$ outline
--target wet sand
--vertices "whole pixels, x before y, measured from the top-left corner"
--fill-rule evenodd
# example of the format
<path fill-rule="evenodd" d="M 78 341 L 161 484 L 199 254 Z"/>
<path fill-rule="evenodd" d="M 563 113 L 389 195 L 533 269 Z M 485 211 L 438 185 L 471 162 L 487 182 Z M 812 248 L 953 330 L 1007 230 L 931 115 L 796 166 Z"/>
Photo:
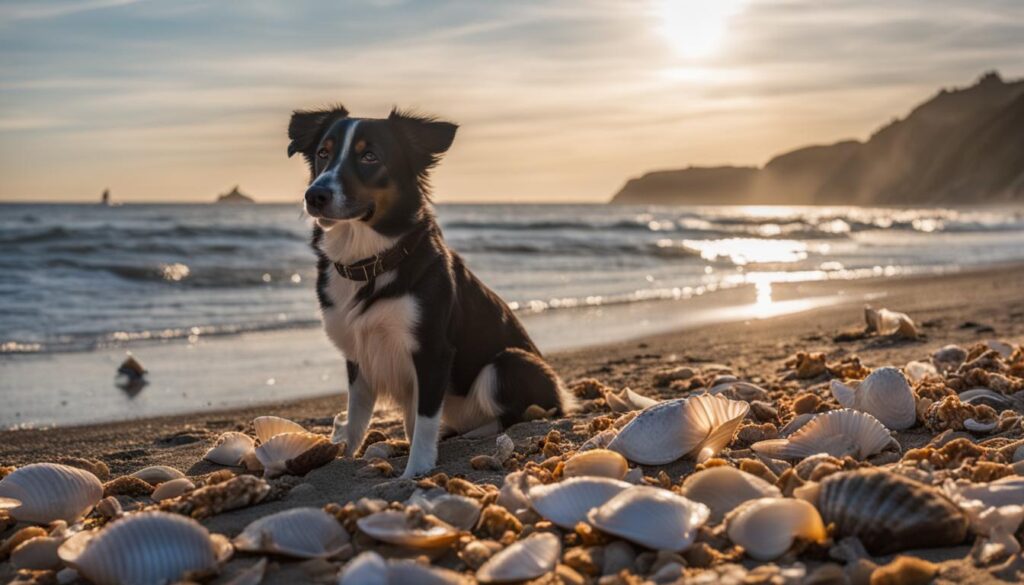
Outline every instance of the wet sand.
<path fill-rule="evenodd" d="M 823 351 L 831 362 L 855 354 L 870 368 L 922 359 L 941 346 L 954 342 L 965 347 L 986 339 L 1000 339 L 1017 344 L 1024 342 L 1024 267 L 1011 267 L 939 277 L 775 286 L 774 302 L 816 297 L 833 297 L 845 302 L 792 315 L 739 321 L 652 336 L 643 339 L 551 354 L 549 360 L 567 382 L 591 376 L 614 388 L 625 386 L 662 399 L 675 393 L 653 385 L 653 373 L 674 365 L 705 366 L 710 363 L 726 364 L 741 378 L 754 381 L 777 380 L 786 370 L 783 363 L 798 351 Z M 202 412 L 134 421 L 44 430 L 21 430 L 0 433 L 0 465 L 19 465 L 71 456 L 95 458 L 107 463 L 115 477 L 152 464 L 172 465 L 190 475 L 199 475 L 219 468 L 200 459 L 218 433 L 229 430 L 248 430 L 254 416 L 272 414 L 296 420 L 315 432 L 330 434 L 331 419 L 343 401 L 338 395 L 219 412 Z M 401 501 L 414 490 L 414 482 L 369 474 L 364 461 L 344 457 L 299 478 L 290 477 L 272 482 L 285 488 L 297 486 L 278 499 L 220 515 L 203 521 L 212 531 L 234 535 L 253 519 L 288 507 L 350 501 L 367 496 Z M 833 341 L 837 333 L 863 327 L 862 299 L 871 298 L 876 305 L 908 313 L 921 327 L 924 338 L 912 342 L 874 337 L 845 342 Z M 441 443 L 437 471 L 499 485 L 504 473 L 474 469 L 468 464 L 471 456 L 494 451 L 494 439 L 451 438 Z M 913 553 L 944 563 L 940 582 L 986 582 L 991 577 L 963 560 L 969 546 Z M 593 415 L 579 414 L 564 420 L 527 422 L 506 430 L 519 448 L 542 439 L 551 429 L 559 429 L 567 439 L 577 444 L 586 438 L 573 431 L 574 422 Z M 299 582 L 308 578 L 306 565 L 284 560 L 271 566 L 265 583 Z M 401 426 L 395 414 L 381 412 L 372 426 L 393 438 L 402 438 Z M 674 481 L 693 470 L 693 461 L 683 460 L 664 466 L 643 468 L 648 476 L 664 470 Z M 925 444 L 932 435 L 919 429 L 897 434 L 903 450 Z M 228 570 L 251 564 L 254 558 L 239 555 Z M 397 457 L 390 461 L 400 472 L 406 458 Z M 207 389 L 195 388 L 199 396 Z"/>

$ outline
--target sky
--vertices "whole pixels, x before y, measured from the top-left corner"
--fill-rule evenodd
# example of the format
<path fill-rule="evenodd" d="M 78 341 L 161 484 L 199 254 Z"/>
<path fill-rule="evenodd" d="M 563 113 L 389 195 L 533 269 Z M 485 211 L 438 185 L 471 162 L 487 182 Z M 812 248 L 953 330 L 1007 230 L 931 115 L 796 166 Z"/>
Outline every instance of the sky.
<path fill-rule="evenodd" d="M 286 157 L 288 118 L 292 110 L 340 102 L 358 117 L 382 117 L 396 104 L 443 117 L 461 125 L 454 145 L 433 177 L 437 202 L 544 202 L 608 200 L 628 178 L 650 170 L 721 164 L 763 165 L 772 155 L 807 144 L 868 137 L 872 131 L 943 88 L 968 85 L 987 70 L 997 69 L 1007 78 L 1024 77 L 1024 2 L 1013 0 L 776 0 L 576 0 L 522 1 L 308 0 L 229 2 L 118 0 L 0 0 L 0 200 L 96 200 L 105 187 L 120 201 L 209 201 L 236 184 L 260 201 L 299 201 L 308 177 L 302 161 Z"/>

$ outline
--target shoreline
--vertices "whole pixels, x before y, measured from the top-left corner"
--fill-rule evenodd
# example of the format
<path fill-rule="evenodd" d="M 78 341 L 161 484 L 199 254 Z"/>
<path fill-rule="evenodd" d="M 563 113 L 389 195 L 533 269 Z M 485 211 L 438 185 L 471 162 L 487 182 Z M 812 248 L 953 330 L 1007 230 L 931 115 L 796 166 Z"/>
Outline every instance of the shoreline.
<path fill-rule="evenodd" d="M 81 352 L 13 354 L 0 359 L 0 391 L 13 406 L 0 415 L 0 430 L 67 428 L 122 421 L 139 422 L 159 417 L 250 409 L 307 400 L 334 400 L 339 409 L 348 386 L 341 357 L 317 325 L 306 328 L 246 332 L 238 335 L 200 337 L 194 343 L 184 339 L 150 341 Z M 563 354 L 727 324 L 803 313 L 826 307 L 876 302 L 898 291 L 952 278 L 981 278 L 1024 269 L 1024 263 L 944 274 L 778 283 L 763 288 L 750 284 L 715 291 L 679 300 L 662 300 L 556 310 L 519 315 L 539 347 L 555 361 Z M 113 386 L 114 372 L 129 351 L 150 370 L 145 388 L 130 395 Z M 78 404 L 89 404 L 91 410 L 83 413 Z"/>

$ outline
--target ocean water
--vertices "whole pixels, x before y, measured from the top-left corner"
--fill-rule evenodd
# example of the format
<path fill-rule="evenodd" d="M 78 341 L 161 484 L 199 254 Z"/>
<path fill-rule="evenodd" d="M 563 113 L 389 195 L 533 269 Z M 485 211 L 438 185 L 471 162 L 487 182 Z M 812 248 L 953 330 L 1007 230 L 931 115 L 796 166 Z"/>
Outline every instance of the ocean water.
<path fill-rule="evenodd" d="M 589 205 L 441 205 L 437 211 L 447 239 L 482 279 L 522 314 L 566 315 L 575 308 L 654 301 L 669 303 L 744 285 L 755 285 L 759 295 L 769 294 L 774 282 L 863 278 L 949 271 L 1024 259 L 1024 209 L 904 209 L 756 207 L 657 207 Z M 248 331 L 306 327 L 317 323 L 314 260 L 307 243 L 310 226 L 297 205 L 216 206 L 212 205 L 126 205 L 122 206 L 2 204 L 0 208 L 0 353 L 54 353 L 126 345 L 145 340 L 225 335 Z"/>

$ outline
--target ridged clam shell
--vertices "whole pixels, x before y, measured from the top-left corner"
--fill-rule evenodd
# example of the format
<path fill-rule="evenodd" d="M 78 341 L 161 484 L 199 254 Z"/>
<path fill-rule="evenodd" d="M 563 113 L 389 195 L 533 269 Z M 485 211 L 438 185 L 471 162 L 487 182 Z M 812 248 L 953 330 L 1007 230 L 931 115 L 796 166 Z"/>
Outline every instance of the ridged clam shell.
<path fill-rule="evenodd" d="M 233 541 L 235 547 L 239 550 L 280 554 L 303 559 L 324 558 L 338 554 L 350 539 L 347 532 L 335 518 L 321 509 L 309 507 L 301 507 L 287 510 L 260 518 L 249 524 Z"/>
<path fill-rule="evenodd" d="M 713 523 L 718 523 L 727 513 L 746 501 L 762 498 L 783 497 L 779 489 L 761 478 L 728 466 L 718 466 L 705 469 L 686 477 L 681 488 L 681 495 L 691 500 L 705 504 L 710 510 L 709 520 Z"/>
<path fill-rule="evenodd" d="M 407 500 L 406 505 L 416 505 L 426 512 L 435 516 L 446 523 L 463 530 L 470 530 L 476 525 L 482 510 L 482 506 L 478 500 L 460 495 L 450 494 L 442 489 L 433 489 L 428 491 L 418 490 Z"/>
<path fill-rule="evenodd" d="M 231 431 L 221 434 L 213 446 L 204 454 L 204 459 L 220 465 L 233 466 L 240 466 L 244 464 L 246 457 L 255 452 L 255 441 L 245 433 Z"/>
<path fill-rule="evenodd" d="M 211 536 L 203 526 L 191 518 L 162 512 L 144 512 L 127 516 L 114 522 L 98 532 L 82 532 L 68 539 L 59 549 L 60 558 L 96 585 L 170 583 L 178 581 L 188 572 L 212 570 L 231 554 L 231 544 L 219 535 Z"/>
<path fill-rule="evenodd" d="M 649 465 L 667 464 L 693 452 L 699 462 L 711 457 L 727 445 L 749 410 L 747 402 L 730 400 L 723 397 L 704 394 L 696 396 L 659 403 L 641 412 L 620 431 L 607 447 L 618 452 L 631 461 Z"/>
<path fill-rule="evenodd" d="M 587 476 L 606 477 L 614 479 L 622 479 L 628 471 L 628 463 L 624 457 L 617 452 L 605 449 L 594 449 L 575 454 L 564 463 L 563 476 L 567 478 Z"/>
<path fill-rule="evenodd" d="M 275 416 L 262 416 L 254 418 L 253 423 L 257 437 L 261 443 L 265 443 L 275 436 L 286 433 L 303 433 L 307 432 L 305 428 L 297 423 L 287 419 Z"/>
<path fill-rule="evenodd" d="M 986 507 L 999 507 L 1013 505 L 1024 505 L 1024 477 L 1018 476 L 1009 476 L 987 483 L 974 483 L 955 486 L 955 491 L 963 498 L 969 500 L 978 500 Z"/>
<path fill-rule="evenodd" d="M 61 537 L 47 536 L 40 536 L 28 540 L 22 543 L 11 552 L 10 559 L 11 565 L 17 569 L 42 570 L 55 570 L 61 568 L 62 562 L 57 553 L 58 549 L 65 539 Z"/>
<path fill-rule="evenodd" d="M 150 497 L 155 501 L 160 501 L 178 497 L 189 491 L 195 489 L 195 485 L 188 477 L 179 478 L 164 482 L 156 487 Z"/>
<path fill-rule="evenodd" d="M 11 508 L 10 515 L 19 521 L 46 524 L 59 519 L 72 524 L 90 511 L 103 496 L 103 486 L 97 477 L 88 471 L 64 465 L 49 463 L 37 463 L 20 468 L 0 480 L 0 498 L 9 498 L 6 503 L 0 502 L 0 508 Z"/>
<path fill-rule="evenodd" d="M 458 529 L 439 521 L 427 528 L 411 527 L 404 512 L 393 510 L 385 510 L 357 519 L 357 525 L 361 531 L 379 541 L 406 547 L 428 549 L 446 546 L 455 541 L 459 535 Z"/>
<path fill-rule="evenodd" d="M 705 505 L 688 499 L 663 489 L 646 486 L 634 486 L 621 492 L 599 508 L 592 510 L 588 515 L 588 522 L 603 532 L 608 533 L 652 549 L 682 552 L 690 547 L 698 530 L 708 519 L 711 510 Z"/>
<path fill-rule="evenodd" d="M 777 559 L 788 551 L 798 537 L 819 542 L 827 538 L 825 526 L 819 513 L 815 507 L 806 501 L 789 498 L 774 497 L 757 499 L 748 502 L 726 518 L 727 533 L 731 541 L 744 548 L 747 555 L 757 560 L 766 561 Z"/>
<path fill-rule="evenodd" d="M 327 440 L 323 437 L 303 431 L 304 432 L 286 432 L 274 436 L 256 448 L 255 453 L 256 457 L 264 469 L 264 477 L 272 478 L 288 472 L 288 462 L 297 458 Z"/>
<path fill-rule="evenodd" d="M 550 533 L 538 533 L 512 544 L 497 553 L 485 562 L 476 572 L 476 578 L 482 583 L 500 583 L 524 581 L 542 576 L 554 570 L 561 555 L 561 543 L 558 537 Z"/>
<path fill-rule="evenodd" d="M 832 394 L 843 407 L 855 409 L 872 415 L 888 428 L 894 430 L 902 430 L 912 427 L 916 420 L 916 403 L 914 394 L 902 372 L 892 367 L 883 367 L 875 370 L 855 388 L 833 379 L 831 383 Z"/>
<path fill-rule="evenodd" d="M 339 578 L 338 585 L 403 585 L 407 584 L 438 585 L 457 585 L 468 583 L 468 579 L 453 571 L 421 564 L 410 560 L 395 560 L 387 561 L 376 552 L 367 551 L 354 558 L 346 565 Z"/>
<path fill-rule="evenodd" d="M 632 484 L 616 479 L 601 477 L 575 477 L 556 483 L 536 486 L 530 489 L 529 494 L 531 505 L 541 516 L 561 527 L 571 530 L 580 522 L 586 522 L 589 511 L 601 506 L 623 491 L 632 488 Z"/>
<path fill-rule="evenodd" d="M 762 441 L 753 444 L 751 448 L 756 452 L 773 458 L 786 459 L 800 459 L 819 453 L 825 453 L 838 457 L 849 455 L 862 459 L 879 452 L 894 442 L 888 430 L 879 421 L 869 414 L 849 409 L 844 409 L 820 414 L 787 438 Z"/>
<path fill-rule="evenodd" d="M 157 485 L 169 481 L 185 477 L 184 473 L 174 468 L 167 466 L 160 465 L 147 467 L 132 473 L 131 476 L 142 480 L 153 485 Z"/>
<path fill-rule="evenodd" d="M 955 504 L 935 489 L 896 474 L 875 469 L 833 473 L 817 484 L 810 484 L 796 489 L 797 496 L 814 504 L 826 524 L 835 524 L 838 536 L 856 536 L 872 554 L 881 555 L 909 549 L 957 545 L 965 539 L 967 531 L 967 520 Z"/>

